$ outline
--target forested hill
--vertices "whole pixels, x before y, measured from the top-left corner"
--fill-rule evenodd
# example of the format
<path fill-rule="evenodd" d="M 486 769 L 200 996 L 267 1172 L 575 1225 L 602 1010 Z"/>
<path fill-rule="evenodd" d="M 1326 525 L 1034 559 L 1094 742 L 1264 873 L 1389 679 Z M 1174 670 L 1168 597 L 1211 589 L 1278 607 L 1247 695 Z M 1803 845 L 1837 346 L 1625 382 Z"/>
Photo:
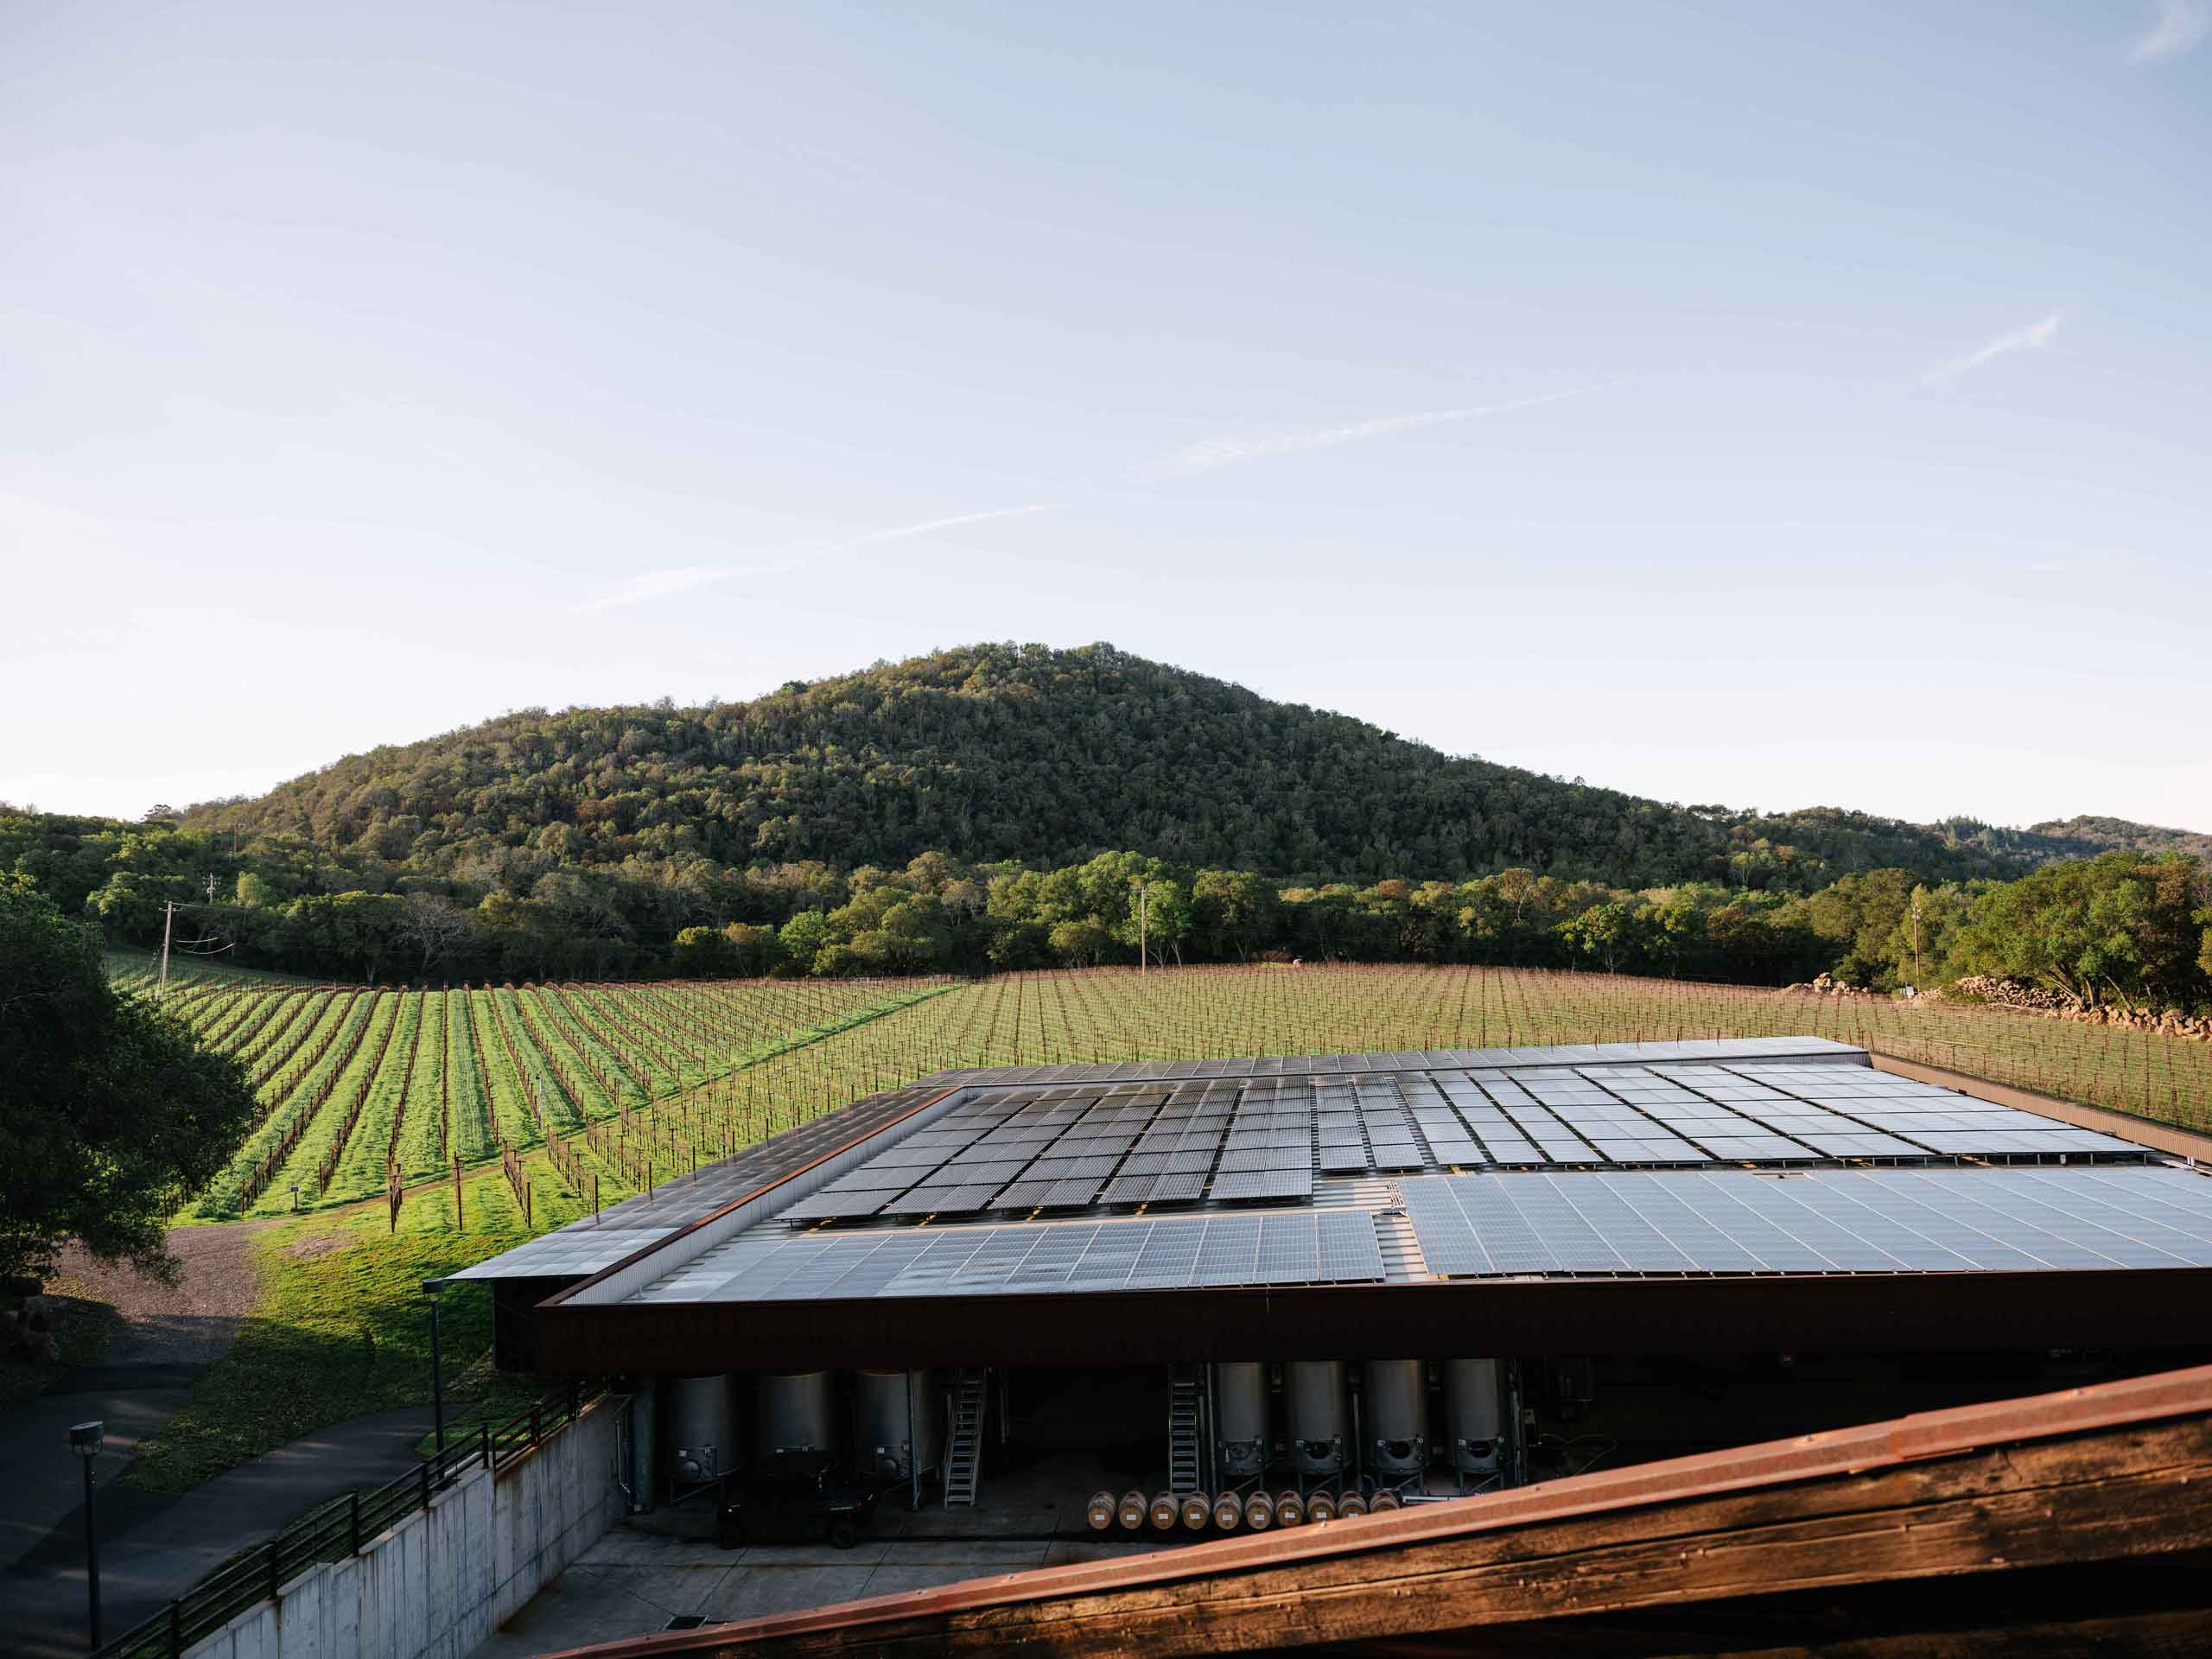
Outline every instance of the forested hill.
<path fill-rule="evenodd" d="M 519 712 L 442 737 L 350 757 L 256 799 L 191 809 L 188 827 L 305 842 L 331 855 L 438 874 L 501 879 L 518 859 L 536 868 L 760 864 L 898 865 L 930 849 L 975 862 L 1065 863 L 1105 848 L 1287 878 L 1452 878 L 1512 867 L 1632 887 L 1695 878 L 1804 892 L 1850 871 L 1900 866 L 1933 880 L 2015 873 L 2036 858 L 1948 832 L 1828 808 L 1766 817 L 1670 804 L 1436 751 L 1355 719 L 1266 699 L 1229 683 L 1096 645 L 1071 651 L 994 644 L 952 650 L 812 683 L 793 683 L 752 702 Z"/>
<path fill-rule="evenodd" d="M 2189 854 L 2212 865 L 2212 834 L 2141 824 L 2107 817 L 2079 816 L 2068 820 L 2041 823 L 2030 826 L 2028 835 L 2045 837 L 2066 849 L 2061 856 L 2082 856 L 2085 854 L 2073 849 L 2122 850 L 2153 855 L 2178 852 Z"/>

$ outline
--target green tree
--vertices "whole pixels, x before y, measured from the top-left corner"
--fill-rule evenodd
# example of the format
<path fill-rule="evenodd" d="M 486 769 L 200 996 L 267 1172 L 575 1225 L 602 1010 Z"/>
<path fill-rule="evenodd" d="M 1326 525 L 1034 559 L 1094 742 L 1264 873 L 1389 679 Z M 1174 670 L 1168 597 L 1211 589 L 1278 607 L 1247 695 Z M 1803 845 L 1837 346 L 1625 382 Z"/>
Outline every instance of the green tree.
<path fill-rule="evenodd" d="M 235 1062 L 197 1048 L 186 1033 L 143 1005 L 122 1001 L 107 982 L 98 929 L 67 921 L 22 878 L 0 878 L 0 1075 L 7 1079 L 7 1109 L 0 1113 L 0 1274 L 49 1275 L 60 1245 L 74 1237 L 99 1258 L 126 1260 L 159 1273 L 167 1266 L 163 1222 L 181 1198 L 219 1172 L 253 1114 L 254 1101 Z"/>
<path fill-rule="evenodd" d="M 735 972 L 735 954 L 731 942 L 722 931 L 700 925 L 681 929 L 674 940 L 671 953 L 672 967 L 680 976 L 699 978 L 729 976 Z"/>
<path fill-rule="evenodd" d="M 2093 859 L 2052 865 L 1981 893 L 1961 928 L 1948 967 L 1955 974 L 1982 974 L 2037 983 L 2077 996 L 2085 1005 L 2191 1006 L 2207 998 L 2200 915 L 2212 902 L 2212 887 L 2195 858 L 2179 854 L 2152 859 L 2116 851 Z"/>

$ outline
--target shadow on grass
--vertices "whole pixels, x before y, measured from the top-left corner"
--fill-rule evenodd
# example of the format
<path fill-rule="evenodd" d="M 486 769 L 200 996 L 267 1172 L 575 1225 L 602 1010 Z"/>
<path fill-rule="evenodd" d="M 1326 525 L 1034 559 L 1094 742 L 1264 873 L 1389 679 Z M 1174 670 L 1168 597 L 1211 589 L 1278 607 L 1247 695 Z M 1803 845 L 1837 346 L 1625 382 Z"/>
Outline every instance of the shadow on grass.
<path fill-rule="evenodd" d="M 382 1213 L 366 1212 L 340 1218 L 321 1217 L 270 1229 L 255 1238 L 264 1286 L 260 1303 L 229 1351 L 200 1378 L 188 1402 L 140 1453 L 127 1477 L 134 1484 L 155 1491 L 183 1491 L 243 1461 L 321 1428 L 357 1417 L 429 1402 L 431 1396 L 429 1305 L 421 1283 L 524 1242 L 520 1231 L 388 1231 Z M 492 1325 L 488 1288 L 460 1285 L 444 1295 L 440 1332 L 449 1410 L 458 1420 L 479 1402 L 505 1398 L 507 1382 L 489 1364 Z"/>

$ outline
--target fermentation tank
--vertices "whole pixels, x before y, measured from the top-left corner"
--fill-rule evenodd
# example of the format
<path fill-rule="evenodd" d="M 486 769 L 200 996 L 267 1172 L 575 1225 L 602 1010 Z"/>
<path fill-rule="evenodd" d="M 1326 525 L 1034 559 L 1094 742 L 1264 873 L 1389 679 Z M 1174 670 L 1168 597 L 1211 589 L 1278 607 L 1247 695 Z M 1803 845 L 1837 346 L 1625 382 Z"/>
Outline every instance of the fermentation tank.
<path fill-rule="evenodd" d="M 1363 1426 L 1369 1471 L 1389 1477 L 1419 1473 L 1427 1464 L 1428 1446 L 1426 1390 L 1422 1363 L 1417 1360 L 1370 1360 L 1363 1367 Z"/>
<path fill-rule="evenodd" d="M 909 1479 L 917 1471 L 935 1468 L 939 1463 L 943 1426 L 926 1371 L 862 1370 L 855 1376 L 856 1453 L 875 1476 L 883 1478 Z"/>
<path fill-rule="evenodd" d="M 1268 1460 L 1268 1394 L 1265 1368 L 1259 1363 L 1225 1363 L 1214 1365 L 1214 1434 L 1218 1475 L 1224 1482 L 1255 1478 L 1262 1472 Z"/>
<path fill-rule="evenodd" d="M 1285 1389 L 1291 1455 L 1294 1466 L 1301 1476 L 1329 1476 L 1342 1473 L 1345 1460 L 1345 1391 L 1343 1363 L 1338 1361 L 1289 1362 L 1285 1368 Z"/>
<path fill-rule="evenodd" d="M 763 1374 L 759 1379 L 756 1446 L 760 1463 L 769 1468 L 825 1467 L 835 1455 L 835 1417 L 830 1374 L 825 1371 Z"/>
<path fill-rule="evenodd" d="M 1465 1475 L 1491 1475 L 1501 1470 L 1502 1441 L 1506 1429 L 1499 1362 L 1494 1359 L 1464 1358 L 1449 1360 L 1446 1372 L 1446 1396 L 1449 1460 L 1455 1470 Z"/>
<path fill-rule="evenodd" d="M 732 1472 L 739 1462 L 732 1381 L 725 1373 L 671 1378 L 670 1395 L 669 1443 L 673 1448 L 675 1483 L 680 1487 L 692 1486 Z"/>

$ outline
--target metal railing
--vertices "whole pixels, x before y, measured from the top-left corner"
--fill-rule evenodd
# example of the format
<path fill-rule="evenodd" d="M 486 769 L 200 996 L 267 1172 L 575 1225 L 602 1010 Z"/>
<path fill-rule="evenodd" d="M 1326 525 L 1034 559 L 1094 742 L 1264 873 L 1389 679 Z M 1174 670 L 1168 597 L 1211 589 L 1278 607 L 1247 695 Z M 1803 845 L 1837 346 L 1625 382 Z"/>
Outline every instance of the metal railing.
<path fill-rule="evenodd" d="M 495 1473 L 527 1455 L 550 1436 L 569 1426 L 605 1390 L 601 1383 L 579 1382 L 543 1397 L 502 1424 L 486 1424 L 449 1442 L 442 1452 L 421 1459 L 416 1470 L 378 1488 L 353 1490 L 305 1514 L 211 1573 L 158 1612 L 96 1650 L 91 1659 L 181 1659 L 188 1649 L 263 1600 L 276 1599 L 283 1586 L 312 1566 L 354 1554 L 411 1513 L 429 1509 L 435 1497 L 478 1466 Z"/>

